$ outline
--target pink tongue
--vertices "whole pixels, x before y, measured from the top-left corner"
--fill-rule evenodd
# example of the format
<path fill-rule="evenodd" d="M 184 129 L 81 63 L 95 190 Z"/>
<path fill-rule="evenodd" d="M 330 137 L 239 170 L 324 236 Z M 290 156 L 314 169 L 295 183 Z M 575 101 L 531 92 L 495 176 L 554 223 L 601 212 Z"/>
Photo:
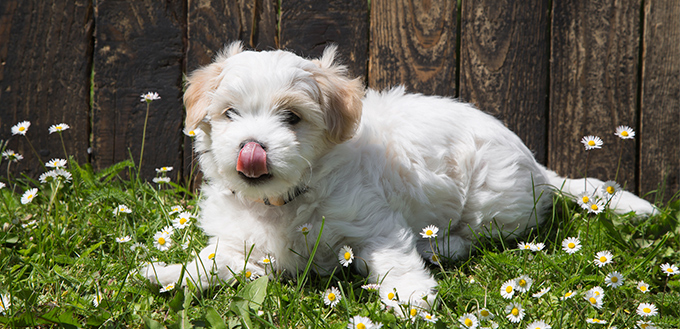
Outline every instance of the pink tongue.
<path fill-rule="evenodd" d="M 257 178 L 268 173 L 266 161 L 266 152 L 259 143 L 253 142 L 249 142 L 240 151 L 237 161 L 237 171 L 243 173 L 246 177 L 253 178 Z"/>

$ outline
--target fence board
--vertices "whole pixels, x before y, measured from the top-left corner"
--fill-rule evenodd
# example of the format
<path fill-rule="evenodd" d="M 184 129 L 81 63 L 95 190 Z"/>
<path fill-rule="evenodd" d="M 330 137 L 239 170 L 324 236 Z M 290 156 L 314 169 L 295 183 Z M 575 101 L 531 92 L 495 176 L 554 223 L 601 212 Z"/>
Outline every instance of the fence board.
<path fill-rule="evenodd" d="M 544 163 L 546 159 L 547 129 L 546 107 L 549 46 L 547 38 L 548 24 L 548 0 L 508 1 L 487 0 L 489 1 L 464 1 L 461 8 L 460 95 L 461 99 L 475 104 L 479 108 L 503 120 L 510 129 L 517 133 L 535 154 L 537 159 Z"/>
<path fill-rule="evenodd" d="M 640 131 L 640 189 L 643 194 L 657 189 L 664 181 L 666 185 L 664 201 L 668 201 L 672 195 L 680 189 L 680 43 L 680 3 L 674 0 L 645 1 L 644 12 L 644 25 L 642 71 L 641 116 Z"/>
<path fill-rule="evenodd" d="M 368 29 L 367 25 L 368 15 L 367 1 L 363 0 L 332 1 L 302 0 L 289 0 L 281 2 L 280 44 L 282 48 L 289 50 L 306 57 L 319 57 L 327 46 L 332 43 L 338 45 L 339 59 L 348 66 L 351 75 L 364 77 L 366 70 Z"/>
<path fill-rule="evenodd" d="M 593 1 L 567 0 L 553 2 L 552 43 L 549 127 L 549 166 L 560 174 L 575 177 L 584 177 L 586 154 L 583 145 L 578 141 L 585 135 L 596 135 L 604 139 L 603 149 L 590 151 L 587 175 L 605 180 L 614 180 L 620 145 L 623 151 L 623 159 L 617 181 L 633 192 L 636 188 L 635 173 L 636 151 L 635 142 L 619 140 L 613 133 L 618 125 L 637 126 L 636 106 L 637 102 L 640 1 L 597 0 Z"/>
<path fill-rule="evenodd" d="M 186 21 L 186 12 L 183 1 L 179 0 L 161 2 L 152 0 L 137 1 L 99 0 L 95 4 L 96 38 L 94 57 L 94 79 L 95 83 L 93 121 L 93 163 L 96 168 L 101 168 L 129 158 L 131 153 L 137 163 L 139 158 L 146 107 L 145 103 L 140 102 L 140 94 L 150 91 L 157 91 L 162 99 L 152 103 L 147 130 L 144 160 L 142 173 L 146 178 L 155 176 L 154 167 L 165 166 L 181 167 L 181 132 L 183 115 L 181 103 L 182 91 L 183 38 Z"/>
<path fill-rule="evenodd" d="M 456 88 L 456 10 L 456 0 L 436 1 L 390 0 L 373 0 L 371 4 L 370 30 L 371 35 L 368 76 L 369 86 L 376 89 L 382 89 L 399 84 L 405 85 L 408 90 L 428 94 L 455 96 Z"/>
<path fill-rule="evenodd" d="M 91 34 L 93 26 L 91 3 L 86 0 L 26 1 L 5 0 L 0 3 L 0 140 L 11 139 L 8 148 L 24 155 L 25 159 L 13 167 L 35 178 L 43 169 L 33 155 L 27 142 L 20 136 L 11 137 L 10 127 L 20 121 L 27 120 L 32 124 L 27 135 L 44 162 L 57 157 L 65 158 L 59 137 L 54 134 L 50 136 L 47 130 L 51 125 L 64 122 L 73 128 L 63 133 L 67 152 L 81 162 L 87 162 L 89 111 L 89 83 L 92 48 Z"/>

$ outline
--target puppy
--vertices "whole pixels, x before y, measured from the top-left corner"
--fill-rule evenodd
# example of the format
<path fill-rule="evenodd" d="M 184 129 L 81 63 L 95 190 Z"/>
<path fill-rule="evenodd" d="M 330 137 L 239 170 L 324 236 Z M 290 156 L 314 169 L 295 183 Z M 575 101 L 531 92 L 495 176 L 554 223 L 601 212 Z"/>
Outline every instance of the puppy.
<path fill-rule="evenodd" d="M 551 205 L 555 187 L 573 196 L 585 192 L 585 181 L 565 179 L 539 165 L 522 141 L 499 121 L 467 104 L 448 98 L 405 93 L 403 86 L 382 92 L 364 89 L 361 80 L 349 78 L 345 67 L 334 62 L 336 47 L 328 47 L 319 59 L 308 60 L 285 51 L 245 52 L 239 42 L 227 46 L 211 64 L 190 74 L 184 100 L 187 109 L 186 130 L 201 129 L 195 143 L 205 180 L 198 224 L 211 238 L 208 246 L 187 266 L 153 264 L 141 272 L 154 282 L 162 284 L 177 282 L 180 275 L 205 288 L 218 276 L 226 281 L 244 270 L 260 276 L 276 272 L 293 275 L 306 267 L 312 244 L 323 226 L 313 267 L 324 274 L 341 265 L 337 254 L 345 244 L 355 251 L 354 269 L 381 285 L 380 296 L 389 307 L 403 302 L 429 309 L 435 298 L 437 284 L 423 262 L 434 254 L 454 259 L 468 256 L 476 233 L 507 237 L 540 224 Z M 648 203 L 625 191 L 614 210 L 648 215 L 655 209 Z M 419 233 L 429 224 L 439 228 L 436 245 Z M 603 182 L 588 178 L 588 194 L 596 190 Z M 308 242 L 298 227 L 311 223 Z M 271 263 L 261 262 L 262 258 L 272 259 Z"/>

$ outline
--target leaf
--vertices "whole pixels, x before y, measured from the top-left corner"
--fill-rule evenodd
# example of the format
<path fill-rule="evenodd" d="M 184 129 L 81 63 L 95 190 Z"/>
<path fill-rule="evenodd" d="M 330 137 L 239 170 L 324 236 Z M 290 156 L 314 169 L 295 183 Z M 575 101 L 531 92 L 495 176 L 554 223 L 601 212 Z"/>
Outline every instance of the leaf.
<path fill-rule="evenodd" d="M 145 316 L 142 316 L 142 318 L 145 324 L 148 329 L 164 329 L 165 327 L 164 325 L 160 323 Z"/>
<path fill-rule="evenodd" d="M 175 295 L 173 299 L 168 303 L 170 307 L 173 311 L 178 312 L 184 309 L 184 304 L 183 306 L 184 298 L 184 291 L 180 289 L 176 289 Z"/>
<path fill-rule="evenodd" d="M 222 329 L 226 329 L 228 328 L 225 323 L 224 321 L 219 314 L 213 307 L 209 306 L 208 308 L 207 306 L 205 318 L 212 328 Z"/>

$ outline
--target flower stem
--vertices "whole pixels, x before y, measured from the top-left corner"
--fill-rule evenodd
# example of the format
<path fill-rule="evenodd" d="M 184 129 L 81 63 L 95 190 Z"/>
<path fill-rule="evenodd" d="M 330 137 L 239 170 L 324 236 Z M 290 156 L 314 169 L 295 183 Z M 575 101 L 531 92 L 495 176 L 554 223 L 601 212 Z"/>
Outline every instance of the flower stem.
<path fill-rule="evenodd" d="M 68 157 L 64 141 L 62 135 L 61 131 L 60 133 L 59 131 L 59 135 L 61 142 L 64 153 L 65 159 L 69 160 L 68 159 Z"/>
<path fill-rule="evenodd" d="M 619 149 L 620 149 L 618 161 L 617 167 L 614 180 L 616 182 L 618 177 L 620 166 L 621 168 L 622 154 L 623 150 L 622 143 L 619 142 Z"/>
<path fill-rule="evenodd" d="M 143 129 L 142 143 L 141 147 L 139 163 L 138 168 L 138 179 L 141 173 L 142 163 L 144 151 L 145 138 L 146 132 L 149 113 L 150 103 L 151 102 L 147 101 L 147 105 L 145 119 Z"/>
<path fill-rule="evenodd" d="M 47 170 L 44 163 L 35 149 L 30 141 L 26 135 L 24 135 L 32 151 L 40 163 L 42 165 L 43 169 Z"/>

